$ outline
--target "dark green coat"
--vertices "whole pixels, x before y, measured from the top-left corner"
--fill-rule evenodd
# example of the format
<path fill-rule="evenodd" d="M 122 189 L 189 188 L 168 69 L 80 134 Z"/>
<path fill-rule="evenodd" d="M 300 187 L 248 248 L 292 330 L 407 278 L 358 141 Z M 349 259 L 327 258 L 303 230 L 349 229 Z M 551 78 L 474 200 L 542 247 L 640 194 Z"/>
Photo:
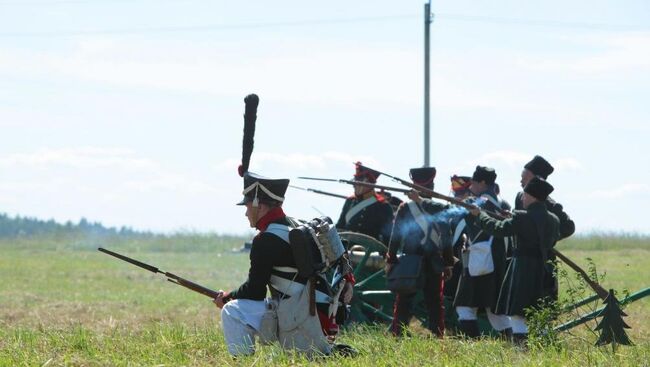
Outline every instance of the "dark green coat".
<path fill-rule="evenodd" d="M 564 210 L 563 206 L 559 203 L 555 201 L 549 196 L 545 202 L 544 202 L 547 208 L 547 210 L 556 215 L 560 222 L 560 236 L 558 240 L 566 238 L 572 235 L 575 231 L 575 223 L 568 215 Z M 516 196 L 515 201 L 515 210 L 523 210 L 523 192 L 519 192 Z"/>
<path fill-rule="evenodd" d="M 548 253 L 560 236 L 559 227 L 559 219 L 547 210 L 546 205 L 542 202 L 537 202 L 530 205 L 527 210 L 523 211 L 516 210 L 511 218 L 499 221 L 494 219 L 483 213 L 473 221 L 486 232 L 492 234 L 496 237 L 515 236 L 516 240 L 512 260 L 509 265 L 500 292 L 495 313 L 501 314 L 525 316 L 524 310 L 529 307 L 535 306 L 544 295 L 543 284 L 545 268 L 544 266 Z"/>
<path fill-rule="evenodd" d="M 387 246 L 389 241 L 392 228 L 393 218 L 393 210 L 389 203 L 381 195 L 375 194 L 373 203 L 360 210 L 348 219 L 348 213 L 364 201 L 353 197 L 348 198 L 345 202 L 340 216 L 335 227 L 340 231 L 349 231 L 356 232 L 368 235 L 382 242 Z"/>
<path fill-rule="evenodd" d="M 556 215 L 560 223 L 560 235 L 559 240 L 569 237 L 575 232 L 575 224 L 564 210 L 561 204 L 548 197 L 546 201 L 544 202 L 548 211 Z M 555 274 L 556 265 L 555 262 L 555 256 L 551 254 L 548 259 L 553 261 L 545 263 L 546 268 L 544 284 L 545 293 L 551 296 L 554 300 L 558 300 L 559 288 L 559 283 Z M 523 192 L 519 192 L 515 199 L 515 210 L 523 210 Z"/>
<path fill-rule="evenodd" d="M 491 251 L 494 267 L 494 272 L 480 276 L 470 276 L 465 270 L 461 274 L 454 300 L 453 307 L 462 306 L 495 309 L 500 289 L 506 270 L 506 248 L 504 239 L 495 237 L 492 242 Z M 474 223 L 470 214 L 465 217 L 466 225 L 464 232 L 471 242 L 475 243 L 489 240 L 491 234 L 482 231 L 480 227 Z M 497 205 L 498 199 L 495 194 L 487 192 L 481 195 L 483 197 L 487 195 L 491 196 L 491 200 L 487 200 L 481 205 L 481 209 L 498 212 L 502 209 Z"/>

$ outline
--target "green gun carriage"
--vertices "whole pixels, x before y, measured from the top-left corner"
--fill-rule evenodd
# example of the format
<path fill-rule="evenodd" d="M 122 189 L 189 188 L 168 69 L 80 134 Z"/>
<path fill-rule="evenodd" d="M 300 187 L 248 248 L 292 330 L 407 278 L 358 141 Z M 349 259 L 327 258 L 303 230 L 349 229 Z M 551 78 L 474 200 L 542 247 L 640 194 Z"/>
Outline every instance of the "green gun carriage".
<path fill-rule="evenodd" d="M 354 232 L 340 232 L 340 237 L 346 244 L 356 281 L 353 298 L 350 304 L 350 323 L 392 323 L 392 314 L 394 299 L 393 293 L 386 289 L 385 264 L 384 256 L 388 250 L 384 244 L 370 236 Z M 446 328 L 450 330 L 457 329 L 458 321 L 452 306 L 453 299 L 446 295 L 444 300 L 445 310 L 445 320 Z M 602 308 L 556 326 L 556 330 L 563 331 L 582 324 L 597 317 Z M 413 316 L 426 325 L 427 314 L 422 295 L 418 294 L 414 303 Z M 650 288 L 645 288 L 620 300 L 621 305 L 630 303 L 650 295 Z M 598 295 L 593 295 L 564 308 L 562 312 L 570 312 L 584 305 L 599 300 Z M 479 314 L 479 327 L 483 335 L 496 335 L 496 331 L 492 329 L 487 319 L 484 315 Z"/>

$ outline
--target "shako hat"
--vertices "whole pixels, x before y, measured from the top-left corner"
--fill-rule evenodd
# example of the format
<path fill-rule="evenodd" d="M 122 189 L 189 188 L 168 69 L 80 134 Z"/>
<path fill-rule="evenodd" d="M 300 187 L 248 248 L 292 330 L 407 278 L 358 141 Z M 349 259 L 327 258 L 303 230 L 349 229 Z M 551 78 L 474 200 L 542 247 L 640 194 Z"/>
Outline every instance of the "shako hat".
<path fill-rule="evenodd" d="M 260 202 L 269 204 L 278 203 L 282 203 L 290 181 L 289 179 L 273 179 L 261 176 L 251 172 L 245 172 L 243 177 L 244 185 L 243 193 L 244 197 L 237 205 L 244 205 L 249 202 L 253 202 L 254 207 Z"/>
<path fill-rule="evenodd" d="M 357 161 L 355 164 L 355 168 L 356 170 L 354 176 L 354 180 L 360 180 L 365 179 L 371 183 L 376 183 L 377 179 L 381 174 L 379 172 L 364 166 L 361 162 Z"/>
<path fill-rule="evenodd" d="M 497 175 L 494 169 L 489 167 L 477 165 L 472 177 L 471 180 L 478 182 L 485 181 L 489 185 L 494 184 L 497 177 Z"/>
<path fill-rule="evenodd" d="M 524 192 L 525 192 L 532 196 L 541 201 L 545 201 L 550 193 L 554 190 L 553 186 L 544 179 L 540 177 L 536 176 L 532 178 L 524 188 Z"/>
<path fill-rule="evenodd" d="M 547 179 L 549 175 L 553 173 L 554 168 L 549 162 L 539 155 L 535 155 L 533 159 L 524 166 L 524 168 L 529 170 L 535 175 Z"/>
<path fill-rule="evenodd" d="M 419 168 L 414 168 L 410 169 L 409 173 L 410 177 L 414 184 L 433 190 L 434 184 L 434 179 L 436 175 L 436 167 L 421 167 Z"/>
<path fill-rule="evenodd" d="M 450 178 L 452 191 L 456 194 L 461 194 L 469 190 L 469 187 L 471 183 L 471 177 L 467 176 L 461 176 L 455 175 Z"/>

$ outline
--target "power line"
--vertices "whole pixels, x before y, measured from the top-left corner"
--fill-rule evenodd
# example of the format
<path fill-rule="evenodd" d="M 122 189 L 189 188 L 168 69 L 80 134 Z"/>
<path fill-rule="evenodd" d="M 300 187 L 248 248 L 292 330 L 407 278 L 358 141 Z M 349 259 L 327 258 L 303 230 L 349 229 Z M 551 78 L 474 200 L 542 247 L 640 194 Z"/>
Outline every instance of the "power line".
<path fill-rule="evenodd" d="M 98 1 L 84 0 L 52 0 L 50 1 L 0 1 L 0 5 L 16 6 L 45 5 L 57 5 L 80 4 L 103 5 L 107 3 L 123 3 L 132 2 L 135 0 L 102 0 Z M 162 0 L 156 0 L 157 2 Z"/>
<path fill-rule="evenodd" d="M 649 26 L 602 23 L 581 22 L 573 21 L 563 21 L 544 19 L 533 19 L 498 17 L 490 16 L 470 15 L 441 13 L 437 13 L 436 18 L 439 16 L 444 20 L 450 20 L 472 22 L 480 22 L 500 24 L 519 25 L 525 26 L 542 27 L 580 28 L 599 30 L 610 30 L 614 29 L 623 30 L 650 30 Z"/>
<path fill-rule="evenodd" d="M 415 18 L 417 15 L 391 15 L 389 16 L 363 17 L 332 19 L 322 19 L 291 21 L 254 23 L 230 24 L 191 26 L 161 27 L 143 28 L 133 28 L 98 30 L 78 30 L 62 31 L 40 32 L 20 32 L 0 33 L 0 37 L 64 37 L 90 35 L 111 34 L 134 34 L 192 32 L 214 31 L 244 29 L 268 28 L 279 27 L 300 27 L 316 25 L 323 25 L 349 23 L 372 22 L 376 22 Z"/>
<path fill-rule="evenodd" d="M 90 35 L 119 35 L 165 33 L 209 32 L 214 31 L 256 29 L 260 28 L 303 27 L 352 23 L 397 21 L 395 20 L 415 20 L 420 18 L 420 14 L 405 14 L 403 15 L 390 15 L 384 16 L 323 19 L 252 23 L 226 24 L 187 26 L 177 26 L 142 28 L 130 28 L 95 30 L 67 30 L 32 32 L 0 32 L 0 38 L 43 37 L 70 37 Z M 645 31 L 650 30 L 648 26 L 562 21 L 552 20 L 512 18 L 440 13 L 436 13 L 434 19 L 468 22 L 478 22 L 533 27 L 578 28 L 596 30 L 616 30 Z M 73 2 L 77 0 L 60 0 Z"/>

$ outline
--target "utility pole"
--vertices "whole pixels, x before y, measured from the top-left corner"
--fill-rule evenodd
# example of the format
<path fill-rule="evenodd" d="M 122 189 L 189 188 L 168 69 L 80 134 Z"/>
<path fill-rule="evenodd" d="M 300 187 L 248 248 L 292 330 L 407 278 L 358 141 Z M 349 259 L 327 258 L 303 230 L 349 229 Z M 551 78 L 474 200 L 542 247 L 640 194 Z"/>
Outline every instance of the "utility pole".
<path fill-rule="evenodd" d="M 429 91 L 430 75 L 430 25 L 433 21 L 433 17 L 431 11 L 431 0 L 425 3 L 424 20 L 425 25 L 424 30 L 424 106 L 424 166 L 429 168 L 430 162 L 430 95 Z"/>

